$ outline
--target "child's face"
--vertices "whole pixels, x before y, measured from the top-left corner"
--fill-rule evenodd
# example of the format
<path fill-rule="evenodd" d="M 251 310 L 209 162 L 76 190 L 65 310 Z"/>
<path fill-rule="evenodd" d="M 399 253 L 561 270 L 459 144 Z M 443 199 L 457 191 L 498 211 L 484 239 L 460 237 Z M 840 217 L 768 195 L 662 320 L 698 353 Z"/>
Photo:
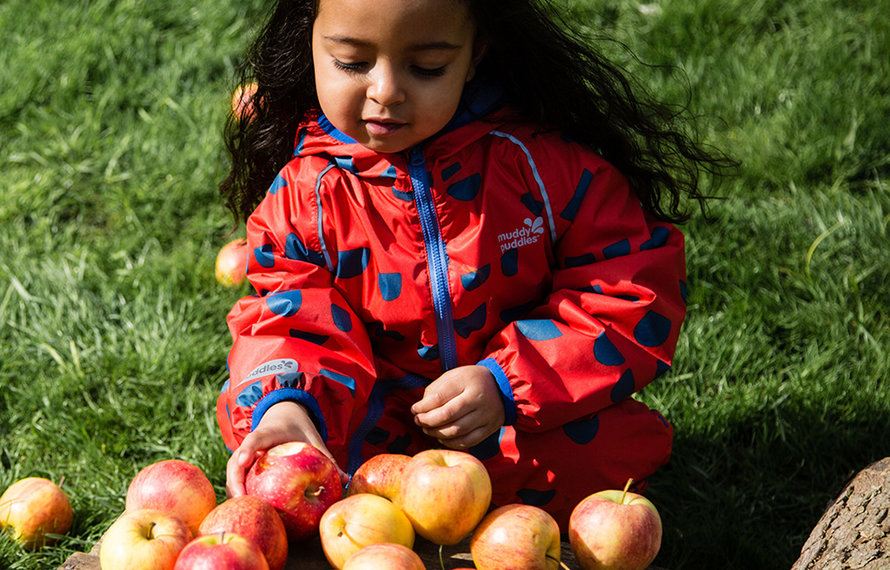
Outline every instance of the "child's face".
<path fill-rule="evenodd" d="M 465 84 L 472 76 L 482 49 L 474 45 L 475 29 L 465 3 L 458 0 L 321 0 L 313 29 L 312 44 L 317 94 L 322 111 L 334 126 L 368 148 L 385 153 L 402 151 L 434 134 L 447 124 L 456 110 Z"/>

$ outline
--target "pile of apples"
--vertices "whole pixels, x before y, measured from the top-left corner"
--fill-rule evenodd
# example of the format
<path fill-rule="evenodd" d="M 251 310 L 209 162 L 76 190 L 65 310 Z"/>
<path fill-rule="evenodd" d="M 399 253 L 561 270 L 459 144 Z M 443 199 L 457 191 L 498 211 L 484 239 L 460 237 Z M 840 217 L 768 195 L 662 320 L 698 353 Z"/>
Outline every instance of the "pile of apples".
<path fill-rule="evenodd" d="M 416 535 L 444 547 L 467 540 L 476 570 L 536 569 L 553 570 L 566 566 L 560 561 L 560 531 L 554 519 L 539 507 L 517 504 L 491 509 L 492 481 L 482 463 L 467 452 L 433 448 L 413 455 L 381 454 L 362 464 L 344 491 L 336 465 L 318 449 L 300 441 L 275 446 L 258 458 L 245 477 L 246 495 L 217 502 L 213 486 L 198 466 L 175 458 L 150 464 L 137 473 L 128 486 L 124 512 L 107 528 L 98 550 L 102 569 L 161 570 L 283 570 L 291 547 L 311 538 L 318 538 L 328 562 L 337 570 L 426 570 L 414 547 Z M 571 547 L 582 569 L 645 569 L 655 557 L 661 544 L 661 522 L 656 508 L 645 498 L 629 491 L 625 489 L 596 492 L 579 503 L 571 514 L 568 532 Z M 21 545 L 36 549 L 68 531 L 73 517 L 69 500 L 59 486 L 45 479 L 27 478 L 12 485 L 0 498 L 0 526 L 10 527 Z"/>

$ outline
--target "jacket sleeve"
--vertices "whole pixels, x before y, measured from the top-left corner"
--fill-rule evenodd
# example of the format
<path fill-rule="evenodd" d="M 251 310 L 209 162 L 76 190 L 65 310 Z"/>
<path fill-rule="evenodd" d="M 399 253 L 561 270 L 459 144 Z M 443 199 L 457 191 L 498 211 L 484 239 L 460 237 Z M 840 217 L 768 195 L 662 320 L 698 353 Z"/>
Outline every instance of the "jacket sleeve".
<path fill-rule="evenodd" d="M 548 189 L 553 229 L 553 284 L 548 298 L 522 318 L 509 324 L 489 342 L 486 357 L 479 363 L 492 370 L 504 396 L 507 423 L 526 431 L 547 430 L 590 415 L 629 397 L 670 367 L 685 311 L 685 263 L 683 235 L 672 225 L 658 221 L 646 214 L 623 176 L 613 167 L 594 154 L 576 149 L 571 153 L 536 150 L 542 184 Z"/>
<path fill-rule="evenodd" d="M 247 223 L 248 259 L 248 278 L 257 293 L 240 299 L 229 313 L 227 320 L 233 343 L 228 359 L 229 380 L 225 383 L 217 401 L 217 418 L 226 447 L 234 450 L 249 432 L 255 429 L 266 410 L 282 400 L 295 401 L 307 407 L 332 453 L 344 444 L 351 415 L 357 401 L 366 400 L 374 377 L 374 368 L 370 342 L 364 327 L 354 311 L 334 286 L 328 248 L 319 229 L 318 189 L 323 183 L 324 169 L 312 169 L 298 160 L 285 167 Z"/>

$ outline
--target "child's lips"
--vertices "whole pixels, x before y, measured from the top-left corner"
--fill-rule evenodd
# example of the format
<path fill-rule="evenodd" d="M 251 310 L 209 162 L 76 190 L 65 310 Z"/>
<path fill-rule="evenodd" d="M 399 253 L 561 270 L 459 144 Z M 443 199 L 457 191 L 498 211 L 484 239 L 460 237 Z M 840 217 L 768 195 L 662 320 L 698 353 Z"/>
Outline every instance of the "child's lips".
<path fill-rule="evenodd" d="M 394 133 L 406 125 L 406 123 L 387 119 L 364 119 L 365 127 L 369 133 L 375 136 L 386 136 Z"/>

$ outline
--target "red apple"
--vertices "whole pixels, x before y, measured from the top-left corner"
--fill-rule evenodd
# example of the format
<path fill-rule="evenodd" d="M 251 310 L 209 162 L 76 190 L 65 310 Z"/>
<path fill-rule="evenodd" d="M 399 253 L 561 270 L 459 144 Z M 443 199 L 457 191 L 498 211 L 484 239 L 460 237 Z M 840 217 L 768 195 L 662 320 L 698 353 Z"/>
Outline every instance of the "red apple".
<path fill-rule="evenodd" d="M 231 105 L 232 111 L 238 120 L 250 120 L 254 112 L 253 98 L 257 90 L 257 82 L 249 82 L 239 86 L 234 90 L 231 101 Z"/>
<path fill-rule="evenodd" d="M 425 566 L 418 554 L 411 549 L 403 545 L 394 543 L 378 543 L 363 548 L 350 557 L 344 565 L 342 570 L 425 570 Z"/>
<path fill-rule="evenodd" d="M 371 457 L 356 470 L 347 488 L 347 496 L 362 493 L 371 493 L 392 500 L 396 498 L 401 480 L 402 473 L 405 466 L 411 458 L 409 455 L 384 453 Z"/>
<path fill-rule="evenodd" d="M 63 535 L 70 529 L 73 518 L 73 511 L 68 497 L 60 486 L 47 479 L 36 477 L 28 477 L 15 482 L 0 496 L 0 528 L 8 527 L 12 529 L 14 539 L 26 548 L 33 549 L 40 548 L 44 545 L 54 543 L 56 539 L 50 535 Z"/>
<path fill-rule="evenodd" d="M 274 508 L 266 500 L 250 495 L 242 495 L 224 501 L 208 514 L 199 527 L 199 535 L 217 534 L 221 532 L 238 534 L 257 545 L 263 553 L 271 570 L 281 570 L 286 563 L 288 552 L 287 537 L 283 522 Z"/>
<path fill-rule="evenodd" d="M 153 570 L 172 570 L 179 554 L 192 537 L 191 533 L 186 525 L 174 516 L 153 509 L 142 509 L 131 511 L 126 511 L 111 525 L 102 538 L 99 555 L 101 569 Z"/>
<path fill-rule="evenodd" d="M 405 513 L 411 521 L 416 532 L 431 542 L 442 545 L 454 545 L 470 534 L 486 513 L 490 505 L 492 489 L 489 475 L 482 462 L 468 453 L 449 449 L 429 449 L 418 453 L 407 463 L 402 474 L 402 481 L 396 503 Z"/>
<path fill-rule="evenodd" d="M 571 513 L 569 523 L 569 541 L 579 563 L 585 570 L 642 570 L 651 564 L 660 549 L 662 534 L 662 524 L 656 507 L 646 497 L 627 491 L 633 480 L 629 480 L 624 490 L 606 490 L 595 493 L 582 500 Z"/>
<path fill-rule="evenodd" d="M 172 515 L 185 523 L 193 535 L 197 535 L 199 526 L 204 518 L 216 505 L 216 495 L 213 486 L 200 468 L 186 461 L 175 459 L 158 461 L 145 467 L 131 481 L 126 494 L 126 510 L 153 509 Z"/>
<path fill-rule="evenodd" d="M 248 252 L 246 239 L 243 238 L 230 241 L 221 248 L 217 256 L 215 266 L 215 277 L 218 282 L 225 286 L 237 286 L 244 282 L 246 276 Z"/>
<path fill-rule="evenodd" d="M 555 570 L 560 567 L 560 534 L 558 525 L 553 517 L 543 510 L 532 505 L 512 504 L 497 508 L 486 516 L 474 531 L 470 543 L 470 550 L 476 568 L 480 570 L 501 570 L 522 569 Z"/>
<path fill-rule="evenodd" d="M 335 568 L 340 569 L 352 555 L 368 545 L 387 542 L 400 544 L 413 549 L 415 533 L 411 523 L 403 512 L 390 501 L 382 497 L 367 493 L 363 493 L 347 497 L 330 506 L 321 519 L 319 529 L 322 547 L 327 559 Z"/>
<path fill-rule="evenodd" d="M 267 561 L 259 547 L 251 541 L 237 534 L 222 532 L 197 537 L 183 548 L 176 561 L 174 570 L 270 570 Z"/>
<path fill-rule="evenodd" d="M 338 470 L 333 462 L 317 448 L 305 442 L 289 442 L 275 446 L 262 455 L 250 468 L 245 479 L 246 494 L 257 496 L 267 501 L 277 510 L 283 521 L 289 539 L 294 541 L 307 539 L 317 532 L 322 515 L 328 507 L 341 499 L 343 491 Z"/>

